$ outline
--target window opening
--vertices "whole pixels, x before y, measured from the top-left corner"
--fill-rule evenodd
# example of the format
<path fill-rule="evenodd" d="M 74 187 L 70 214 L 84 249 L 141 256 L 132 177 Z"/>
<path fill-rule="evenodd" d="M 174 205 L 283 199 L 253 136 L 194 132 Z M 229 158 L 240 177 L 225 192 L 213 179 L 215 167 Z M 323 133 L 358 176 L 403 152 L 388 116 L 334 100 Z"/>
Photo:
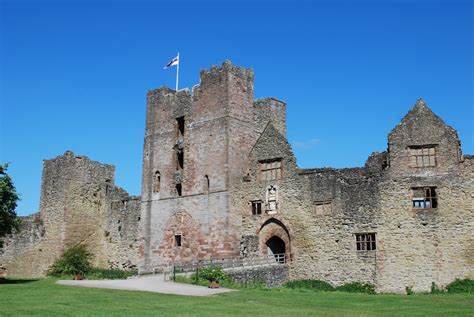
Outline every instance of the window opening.
<path fill-rule="evenodd" d="M 275 159 L 277 160 L 265 161 L 260 162 L 260 179 L 269 181 L 272 180 L 280 180 L 281 178 L 281 159 Z"/>
<path fill-rule="evenodd" d="M 315 214 L 317 215 L 330 214 L 332 211 L 332 201 L 315 201 L 313 202 L 314 210 Z"/>
<path fill-rule="evenodd" d="M 361 233 L 359 234 L 355 234 L 356 238 L 356 249 L 359 251 L 369 251 L 376 250 L 376 237 L 375 239 L 376 234 L 374 233 Z"/>
<path fill-rule="evenodd" d="M 418 209 L 422 209 L 437 208 L 437 204 L 436 187 L 419 187 L 415 188 L 412 188 L 413 193 L 412 204 L 413 208 Z"/>
<path fill-rule="evenodd" d="M 177 170 L 182 170 L 184 167 L 184 154 L 183 150 L 178 150 L 177 153 Z"/>
<path fill-rule="evenodd" d="M 174 236 L 175 238 L 175 244 L 177 247 L 181 247 L 182 245 L 182 236 L 183 235 L 179 234 Z"/>
<path fill-rule="evenodd" d="M 206 192 L 209 192 L 210 186 L 210 181 L 208 175 L 205 175 L 205 181 L 206 189 L 205 187 Z"/>
<path fill-rule="evenodd" d="M 260 200 L 256 201 L 252 201 L 251 204 L 252 211 L 252 215 L 261 215 L 262 213 L 262 201 Z"/>
<path fill-rule="evenodd" d="M 182 187 L 181 183 L 177 183 L 175 189 L 176 187 L 176 192 L 178 196 L 182 196 Z"/>
<path fill-rule="evenodd" d="M 179 117 L 176 119 L 177 123 L 177 137 L 181 137 L 184 136 L 185 128 L 185 121 L 184 116 L 180 117 Z"/>
<path fill-rule="evenodd" d="M 154 181 L 153 192 L 157 193 L 158 191 L 159 193 L 160 189 L 161 176 L 159 171 L 156 171 L 154 177 Z"/>
<path fill-rule="evenodd" d="M 428 167 L 436 167 L 436 149 L 434 145 L 424 145 L 422 146 L 409 146 L 410 156 L 410 166 L 419 168 Z"/>

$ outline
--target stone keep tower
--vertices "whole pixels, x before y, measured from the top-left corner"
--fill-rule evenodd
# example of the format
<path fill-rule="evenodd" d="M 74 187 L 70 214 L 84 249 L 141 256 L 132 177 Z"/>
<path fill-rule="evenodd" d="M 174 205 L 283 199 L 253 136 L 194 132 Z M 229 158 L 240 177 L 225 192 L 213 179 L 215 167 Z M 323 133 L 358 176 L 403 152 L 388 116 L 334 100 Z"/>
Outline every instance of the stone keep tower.
<path fill-rule="evenodd" d="M 193 87 L 191 94 L 188 90 L 175 91 L 165 87 L 147 92 L 147 103 L 146 128 L 144 143 L 142 186 L 142 237 L 141 258 L 143 271 L 148 271 L 164 262 L 183 261 L 239 255 L 241 218 L 239 214 L 231 214 L 230 206 L 231 179 L 244 173 L 246 169 L 248 155 L 259 134 L 254 123 L 255 116 L 253 102 L 253 70 L 237 67 L 226 61 L 222 66 L 201 71 L 199 84 Z"/>

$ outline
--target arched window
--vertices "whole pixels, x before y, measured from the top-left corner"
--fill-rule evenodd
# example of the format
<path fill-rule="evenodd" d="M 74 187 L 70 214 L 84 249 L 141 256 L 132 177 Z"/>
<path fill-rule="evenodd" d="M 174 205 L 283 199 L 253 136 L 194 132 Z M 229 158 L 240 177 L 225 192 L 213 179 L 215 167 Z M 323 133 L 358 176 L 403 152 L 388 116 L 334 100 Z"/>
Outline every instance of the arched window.
<path fill-rule="evenodd" d="M 161 175 L 159 171 L 156 171 L 154 175 L 153 186 L 153 192 L 156 193 L 160 191 L 160 189 Z"/>

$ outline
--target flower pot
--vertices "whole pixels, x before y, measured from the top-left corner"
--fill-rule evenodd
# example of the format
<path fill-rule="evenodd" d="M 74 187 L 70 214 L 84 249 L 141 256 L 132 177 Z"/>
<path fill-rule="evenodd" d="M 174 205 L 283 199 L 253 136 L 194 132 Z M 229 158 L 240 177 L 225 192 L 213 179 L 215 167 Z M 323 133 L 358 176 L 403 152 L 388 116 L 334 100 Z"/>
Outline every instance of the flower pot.
<path fill-rule="evenodd" d="M 219 281 L 215 280 L 212 280 L 210 283 L 209 288 L 213 289 L 220 288 L 220 286 Z"/>
<path fill-rule="evenodd" d="M 76 273 L 73 278 L 73 280 L 83 280 L 84 278 L 84 277 L 83 273 Z"/>

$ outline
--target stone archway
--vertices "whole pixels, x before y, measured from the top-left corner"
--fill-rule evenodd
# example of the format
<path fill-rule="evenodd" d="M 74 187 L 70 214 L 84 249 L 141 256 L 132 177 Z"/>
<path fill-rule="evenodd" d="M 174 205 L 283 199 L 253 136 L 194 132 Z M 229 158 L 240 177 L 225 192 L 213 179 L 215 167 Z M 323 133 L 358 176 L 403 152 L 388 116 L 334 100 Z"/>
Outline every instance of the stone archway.
<path fill-rule="evenodd" d="M 288 230 L 284 224 L 279 220 L 274 218 L 270 218 L 262 224 L 258 232 L 259 237 L 259 241 L 260 253 L 265 256 L 279 255 L 284 254 L 287 262 L 291 259 L 291 244 L 290 235 Z M 279 262 L 283 262 L 283 258 L 280 256 L 275 256 L 275 260 Z"/>

